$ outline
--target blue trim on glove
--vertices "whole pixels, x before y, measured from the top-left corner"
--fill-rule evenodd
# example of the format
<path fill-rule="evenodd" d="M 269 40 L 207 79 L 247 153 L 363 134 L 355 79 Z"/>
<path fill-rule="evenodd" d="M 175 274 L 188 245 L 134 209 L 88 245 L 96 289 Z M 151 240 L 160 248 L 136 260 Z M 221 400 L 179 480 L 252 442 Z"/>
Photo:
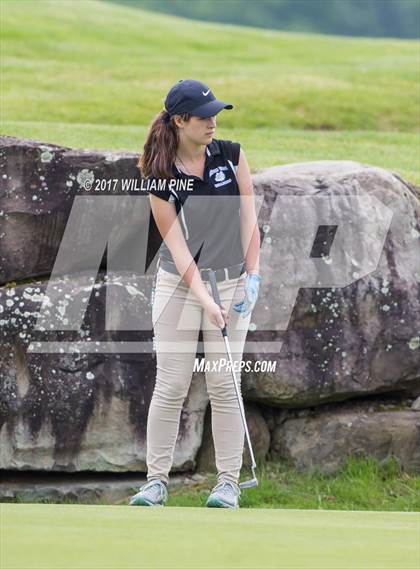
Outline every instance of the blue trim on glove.
<path fill-rule="evenodd" d="M 262 276 L 256 273 L 249 273 L 246 278 L 245 287 L 245 296 L 243 300 L 239 302 L 234 305 L 234 310 L 239 313 L 245 318 L 251 313 L 254 308 L 258 298 L 259 290 L 260 283 L 262 279 Z"/>

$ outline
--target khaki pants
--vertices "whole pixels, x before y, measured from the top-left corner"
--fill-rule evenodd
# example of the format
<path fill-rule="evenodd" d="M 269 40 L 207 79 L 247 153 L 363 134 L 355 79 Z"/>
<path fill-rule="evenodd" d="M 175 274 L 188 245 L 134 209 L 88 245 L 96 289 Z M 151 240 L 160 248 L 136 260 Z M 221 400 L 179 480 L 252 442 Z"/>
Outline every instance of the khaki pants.
<path fill-rule="evenodd" d="M 152 313 L 156 349 L 157 369 L 156 382 L 148 414 L 147 429 L 147 480 L 159 478 L 168 483 L 183 404 L 189 390 L 197 348 L 199 330 L 202 329 L 206 363 L 228 358 L 221 330 L 211 322 L 194 293 L 180 277 L 158 267 Z M 226 365 L 215 371 L 206 371 L 206 383 L 211 405 L 212 428 L 218 477 L 238 482 L 241 468 L 245 433 L 231 371 Z M 241 362 L 243 350 L 251 315 L 244 318 L 233 309 L 233 305 L 243 299 L 246 272 L 238 278 L 217 282 L 221 303 L 230 315 L 227 325 L 228 337 L 233 361 Z M 241 385 L 240 370 L 236 367 L 236 377 L 239 390 Z M 204 281 L 211 297 L 210 282 Z"/>

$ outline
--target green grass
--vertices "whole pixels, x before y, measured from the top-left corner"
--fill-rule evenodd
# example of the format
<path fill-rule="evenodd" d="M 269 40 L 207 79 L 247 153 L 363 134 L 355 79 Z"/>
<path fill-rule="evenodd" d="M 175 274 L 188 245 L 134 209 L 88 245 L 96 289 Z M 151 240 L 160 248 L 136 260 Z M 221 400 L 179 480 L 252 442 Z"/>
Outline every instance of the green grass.
<path fill-rule="evenodd" d="M 2 133 L 76 147 L 119 150 L 141 151 L 148 125 L 153 117 L 163 106 L 163 98 L 172 84 L 180 78 L 194 77 L 207 82 L 219 98 L 233 103 L 236 109 L 219 113 L 217 137 L 240 140 L 253 170 L 276 164 L 316 160 L 350 159 L 394 170 L 413 183 L 420 184 L 418 157 L 419 143 L 419 53 L 417 41 L 356 38 L 273 31 L 193 21 L 98 1 L 71 2 L 2 0 Z"/>
<path fill-rule="evenodd" d="M 419 516 L 414 513 L 388 512 L 349 512 L 310 510 L 239 509 L 235 510 L 200 508 L 155 508 L 69 505 L 5 504 L 1 506 L 0 560 L 2 569 L 91 569 L 168 568 L 175 569 L 228 568 L 255 569 L 259 568 L 310 569 L 417 569 L 419 557 L 418 540 Z"/>
<path fill-rule="evenodd" d="M 334 475 L 328 475 L 318 470 L 311 473 L 301 473 L 280 463 L 273 462 L 260 465 L 256 472 L 260 485 L 255 489 L 243 490 L 240 503 L 242 508 L 274 508 L 356 510 L 407 511 L 420 511 L 420 476 L 409 475 L 403 472 L 397 460 L 391 459 L 381 464 L 374 458 L 364 459 L 351 456 L 346 465 Z M 182 489 L 172 492 L 167 506 L 204 506 L 208 495 L 208 489 L 198 486 L 194 489 Z M 216 483 L 216 475 L 209 475 L 211 485 Z M 242 479 L 246 479 L 246 474 L 243 469 Z"/>
<path fill-rule="evenodd" d="M 205 507 L 205 500 L 216 477 L 212 474 L 205 485 L 171 492 L 165 508 L 132 507 L 124 501 L 117 505 L 55 504 L 0 504 L 0 566 L 4 569 L 94 569 L 169 568 L 173 569 L 228 568 L 255 569 L 259 568 L 310 569 L 417 569 L 419 561 L 420 499 L 420 478 L 403 473 L 397 459 L 390 459 L 381 463 L 374 459 L 350 457 L 345 467 L 331 477 L 316 471 L 304 474 L 279 463 L 260 464 L 256 472 L 260 483 L 257 488 L 244 490 L 240 509 L 234 510 Z M 248 474 L 243 470 L 242 479 Z"/>
<path fill-rule="evenodd" d="M 420 476 L 404 472 L 398 460 L 394 458 L 381 462 L 372 457 L 366 458 L 350 456 L 344 466 L 332 476 L 317 470 L 308 473 L 300 472 L 284 463 L 276 462 L 259 463 L 256 472 L 259 483 L 258 487 L 241 491 L 240 508 L 289 509 L 375 510 L 384 511 L 420 512 Z M 204 507 L 211 488 L 217 483 L 216 473 L 208 473 L 206 481 L 189 486 L 169 489 L 169 497 L 166 507 Z M 252 473 L 243 467 L 241 480 L 245 480 Z M 115 505 L 125 505 L 130 500 L 128 496 Z M 95 504 L 110 505 L 105 499 L 98 499 Z M 74 500 L 64 500 L 64 504 L 79 503 Z M 17 497 L 14 502 L 24 502 Z M 52 503 L 47 498 L 42 503 Z"/>
<path fill-rule="evenodd" d="M 420 171 L 418 167 L 418 136 L 412 133 L 398 133 L 363 131 L 338 132 L 334 131 L 307 131 L 272 129 L 265 128 L 253 129 L 238 128 L 230 129 L 221 126 L 217 131 L 217 138 L 226 138 L 240 141 L 246 153 L 252 171 L 270 166 L 315 160 L 350 160 L 383 167 L 398 174 L 415 184 L 420 185 Z M 141 152 L 143 142 L 147 132 L 147 127 L 141 126 L 122 127 L 105 125 L 78 124 L 76 129 L 72 124 L 5 121 L 1 132 L 14 136 L 27 137 L 71 147 L 104 150 Z"/>

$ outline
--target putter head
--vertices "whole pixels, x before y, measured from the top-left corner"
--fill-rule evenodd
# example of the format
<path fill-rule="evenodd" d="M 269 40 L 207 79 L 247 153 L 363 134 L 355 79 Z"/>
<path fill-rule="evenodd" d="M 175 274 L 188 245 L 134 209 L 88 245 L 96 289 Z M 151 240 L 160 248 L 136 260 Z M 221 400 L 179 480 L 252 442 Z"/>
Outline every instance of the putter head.
<path fill-rule="evenodd" d="M 243 488 L 249 488 L 253 487 L 258 486 L 258 481 L 256 477 L 254 476 L 252 479 L 239 483 L 239 487 L 242 489 Z"/>

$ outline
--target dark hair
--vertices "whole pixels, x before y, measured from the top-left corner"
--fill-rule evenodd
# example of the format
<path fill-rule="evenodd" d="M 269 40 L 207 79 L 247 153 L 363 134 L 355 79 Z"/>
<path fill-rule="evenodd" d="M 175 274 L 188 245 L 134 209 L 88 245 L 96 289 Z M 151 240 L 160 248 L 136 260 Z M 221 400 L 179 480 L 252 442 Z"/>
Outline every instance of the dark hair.
<path fill-rule="evenodd" d="M 172 167 L 176 157 L 179 140 L 178 129 L 173 119 L 164 108 L 156 116 L 150 124 L 145 144 L 137 165 L 140 171 L 141 176 L 147 178 L 151 176 L 158 178 L 173 178 Z M 186 113 L 179 115 L 183 120 L 188 121 L 192 115 Z"/>

